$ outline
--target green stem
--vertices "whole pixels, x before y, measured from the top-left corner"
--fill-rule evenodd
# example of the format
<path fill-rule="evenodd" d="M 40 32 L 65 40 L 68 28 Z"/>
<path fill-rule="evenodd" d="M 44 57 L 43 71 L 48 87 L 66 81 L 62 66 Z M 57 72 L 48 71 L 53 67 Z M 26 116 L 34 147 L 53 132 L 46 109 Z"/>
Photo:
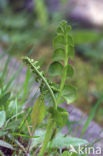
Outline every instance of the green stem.
<path fill-rule="evenodd" d="M 47 128 L 47 129 L 44 140 L 42 147 L 38 156 L 44 156 L 44 153 L 47 147 L 48 143 L 50 140 L 53 133 L 54 128 L 55 130 L 56 125 L 55 121 L 50 118 L 49 121 Z"/>
<path fill-rule="evenodd" d="M 64 87 L 66 79 L 67 72 L 68 58 L 68 48 L 67 39 L 66 35 L 64 35 L 66 44 L 65 47 L 65 57 L 64 66 L 64 70 L 62 71 L 64 71 L 62 75 L 63 75 L 62 78 L 60 86 L 60 90 L 57 100 L 57 106 L 60 102 L 60 100 L 62 93 L 62 91 Z"/>

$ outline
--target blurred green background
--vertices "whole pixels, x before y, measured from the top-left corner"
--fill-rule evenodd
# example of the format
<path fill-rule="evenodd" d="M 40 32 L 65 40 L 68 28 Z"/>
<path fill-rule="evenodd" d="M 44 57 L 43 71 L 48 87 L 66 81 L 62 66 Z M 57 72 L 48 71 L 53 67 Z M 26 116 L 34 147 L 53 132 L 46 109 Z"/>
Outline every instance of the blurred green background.
<path fill-rule="evenodd" d="M 55 31 L 59 23 L 62 19 L 66 19 L 72 27 L 72 33 L 75 44 L 75 60 L 71 61 L 74 66 L 75 71 L 75 75 L 73 78 L 72 82 L 77 86 L 78 90 L 78 96 L 76 102 L 73 104 L 78 107 L 83 111 L 88 114 L 90 113 L 96 102 L 98 98 L 103 92 L 103 25 L 95 22 L 95 25 L 91 19 L 87 19 L 85 16 L 81 19 L 79 15 L 73 17 L 73 9 L 75 13 L 75 8 L 78 4 L 78 3 L 73 6 L 72 1 L 68 2 L 68 0 L 17 0 L 19 1 L 13 0 L 0 0 L 0 47 L 4 52 L 14 56 L 18 59 L 21 59 L 22 56 L 27 55 L 32 57 L 35 59 L 40 59 L 45 71 L 47 66 L 50 62 L 52 57 L 53 48 L 52 47 L 52 40 L 55 35 Z M 102 102 L 96 113 L 95 119 L 99 124 L 103 126 L 103 104 Z M 98 12 L 97 19 L 99 15 Z"/>

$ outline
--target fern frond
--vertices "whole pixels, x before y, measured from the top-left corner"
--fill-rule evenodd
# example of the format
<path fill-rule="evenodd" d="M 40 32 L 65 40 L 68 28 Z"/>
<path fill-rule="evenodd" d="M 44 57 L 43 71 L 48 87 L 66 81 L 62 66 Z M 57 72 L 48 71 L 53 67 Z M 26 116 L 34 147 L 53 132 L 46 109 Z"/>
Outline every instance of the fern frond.
<path fill-rule="evenodd" d="M 56 99 L 52 89 L 49 84 L 48 81 L 44 75 L 44 72 L 40 71 L 39 72 L 40 66 L 38 65 L 38 61 L 33 61 L 35 60 L 28 58 L 30 57 L 23 57 L 24 64 L 25 62 L 26 64 L 26 65 L 30 67 L 32 71 L 36 76 L 36 78 L 38 81 L 42 81 L 42 85 L 45 85 L 47 88 L 52 98 L 55 108 L 57 108 Z"/>

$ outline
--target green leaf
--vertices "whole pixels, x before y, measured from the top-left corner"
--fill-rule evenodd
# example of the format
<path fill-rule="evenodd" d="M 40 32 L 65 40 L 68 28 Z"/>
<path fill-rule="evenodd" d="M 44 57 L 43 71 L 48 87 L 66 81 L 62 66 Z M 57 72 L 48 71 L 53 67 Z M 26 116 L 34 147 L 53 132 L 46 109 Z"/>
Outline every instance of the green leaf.
<path fill-rule="evenodd" d="M 12 145 L 2 140 L 0 140 L 0 146 L 3 147 L 13 150 L 14 150 L 14 149 Z"/>
<path fill-rule="evenodd" d="M 49 67 L 48 71 L 49 75 L 53 77 L 56 76 L 61 76 L 62 75 L 63 67 L 61 63 L 57 62 L 53 62 Z"/>
<path fill-rule="evenodd" d="M 61 25 L 57 28 L 57 32 L 63 34 L 64 32 L 69 33 L 67 32 L 71 31 L 71 29 L 72 29 L 70 25 L 67 25 L 67 21 L 63 20 L 60 24 Z"/>
<path fill-rule="evenodd" d="M 52 148 L 62 148 L 60 149 L 66 148 L 70 148 L 70 145 L 74 146 L 75 147 L 76 147 L 88 144 L 88 142 L 86 140 L 78 138 L 68 136 L 64 136 L 62 133 L 58 133 L 52 142 Z"/>
<path fill-rule="evenodd" d="M 44 118 L 45 114 L 45 106 L 44 101 L 41 96 L 39 96 L 34 104 L 31 117 L 32 119 L 32 127 L 33 131 L 37 128 Z"/>
<path fill-rule="evenodd" d="M 18 120 L 14 120 L 9 122 L 8 123 L 6 126 L 6 130 L 10 130 L 15 131 L 16 128 L 17 130 L 19 126 L 22 120 L 23 119 L 16 119 Z"/>
<path fill-rule="evenodd" d="M 70 25 L 69 25 L 67 26 L 66 27 L 66 32 L 67 34 L 70 30 L 71 32 L 71 28 L 72 29 Z"/>
<path fill-rule="evenodd" d="M 67 69 L 67 77 L 70 78 L 73 76 L 74 72 L 73 67 L 72 66 L 68 64 Z"/>
<path fill-rule="evenodd" d="M 65 30 L 67 26 L 67 21 L 63 20 L 60 24 L 64 31 L 65 31 Z"/>
<path fill-rule="evenodd" d="M 0 128 L 3 126 L 6 120 L 6 115 L 5 111 L 0 111 Z"/>
<path fill-rule="evenodd" d="M 73 36 L 67 35 L 67 42 L 69 46 L 72 45 L 70 46 L 74 46 L 74 43 L 72 37 Z"/>
<path fill-rule="evenodd" d="M 88 141 L 83 139 L 73 137 L 69 136 L 64 136 L 64 134 L 63 134 L 59 132 L 60 133 L 57 133 L 55 138 L 53 140 L 51 146 L 53 148 L 63 149 L 64 148 L 70 148 L 70 144 L 71 145 L 74 147 L 76 147 L 86 145 L 88 144 Z M 35 135 L 40 137 L 36 138 L 33 138 L 32 140 L 32 144 L 30 148 L 31 149 L 37 146 L 37 145 L 42 143 L 44 139 L 45 133 L 45 132 L 46 131 L 42 130 L 38 129 L 40 130 L 36 130 Z M 48 146 L 49 148 L 49 145 Z"/>
<path fill-rule="evenodd" d="M 63 26 L 67 25 L 67 21 L 66 20 L 62 20 L 60 24 L 62 26 Z"/>
<path fill-rule="evenodd" d="M 60 35 L 57 35 L 54 39 L 54 43 L 53 41 L 54 48 L 63 47 L 63 46 L 65 43 L 65 41 L 64 36 L 59 34 Z"/>
<path fill-rule="evenodd" d="M 74 52 L 75 54 L 74 50 L 74 46 L 70 45 L 69 47 L 68 45 L 68 56 L 72 59 L 74 59 Z"/>
<path fill-rule="evenodd" d="M 58 107 L 57 110 L 52 107 L 50 107 L 48 111 L 49 111 L 49 114 L 50 112 L 52 116 L 52 120 L 53 118 L 56 123 L 58 127 L 64 127 L 66 124 L 68 120 L 68 113 L 65 109 Z"/>
<path fill-rule="evenodd" d="M 66 84 L 63 89 L 62 94 L 63 97 L 66 101 L 68 105 L 69 104 L 73 102 L 76 98 L 76 94 L 77 94 L 76 90 L 72 85 L 68 85 Z"/>
<path fill-rule="evenodd" d="M 54 53 L 53 57 L 53 61 L 60 61 L 65 59 L 65 53 L 64 49 L 60 48 L 59 48 L 55 50 Z"/>
<path fill-rule="evenodd" d="M 62 34 L 63 32 L 63 30 L 61 26 L 60 25 L 57 29 L 57 33 Z"/>

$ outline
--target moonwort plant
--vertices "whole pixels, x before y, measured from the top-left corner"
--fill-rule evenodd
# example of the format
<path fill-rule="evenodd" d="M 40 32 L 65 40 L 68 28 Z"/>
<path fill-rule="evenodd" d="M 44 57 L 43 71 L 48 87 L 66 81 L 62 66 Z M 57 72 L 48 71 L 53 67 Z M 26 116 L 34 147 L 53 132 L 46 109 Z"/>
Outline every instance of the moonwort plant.
<path fill-rule="evenodd" d="M 76 96 L 76 89 L 70 84 L 69 83 L 69 79 L 73 77 L 74 72 L 73 67 L 68 63 L 69 59 L 73 59 L 74 57 L 74 44 L 72 38 L 70 34 L 71 28 L 66 21 L 62 21 L 57 29 L 57 34 L 53 41 L 54 51 L 53 56 L 53 60 L 49 67 L 48 72 L 49 78 L 46 78 L 46 74 L 40 70 L 39 62 L 24 56 L 23 60 L 27 65 L 27 66 L 31 68 L 33 73 L 35 74 L 35 80 L 40 83 L 40 95 L 37 99 L 33 107 L 32 114 L 32 131 L 33 135 L 36 129 L 45 117 L 45 99 L 48 100 L 50 107 L 49 105 L 48 111 L 47 109 L 49 115 L 47 127 L 43 143 L 41 149 L 39 153 L 39 156 L 43 156 L 46 149 L 48 145 L 49 141 L 52 141 L 56 134 L 56 132 L 59 127 L 61 128 L 65 126 L 67 122 L 68 118 L 68 112 L 63 108 L 58 105 L 65 101 L 69 104 L 75 100 Z M 56 77 L 60 79 L 59 83 L 54 82 L 55 78 Z M 47 95 L 51 98 L 46 99 Z M 53 79 L 53 81 L 49 80 Z"/>

